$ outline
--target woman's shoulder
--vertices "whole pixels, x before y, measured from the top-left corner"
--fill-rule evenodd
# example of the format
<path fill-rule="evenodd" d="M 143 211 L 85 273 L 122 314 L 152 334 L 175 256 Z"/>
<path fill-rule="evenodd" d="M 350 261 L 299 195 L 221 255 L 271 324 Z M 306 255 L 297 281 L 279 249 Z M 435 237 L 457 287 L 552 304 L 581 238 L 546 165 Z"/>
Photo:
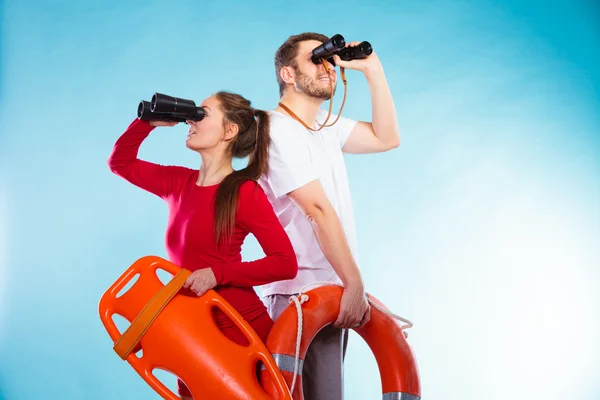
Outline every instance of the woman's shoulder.
<path fill-rule="evenodd" d="M 248 180 L 241 184 L 239 198 L 240 207 L 247 210 L 254 210 L 262 208 L 266 205 L 270 205 L 270 202 L 266 193 L 261 185 L 257 182 L 253 180 Z"/>
<path fill-rule="evenodd" d="M 253 198 L 257 196 L 265 196 L 264 192 L 262 188 L 258 182 L 249 179 L 243 182 L 240 186 L 240 198 Z"/>
<path fill-rule="evenodd" d="M 255 224 L 266 217 L 269 213 L 273 213 L 273 208 L 265 192 L 260 184 L 253 180 L 246 180 L 240 187 L 238 206 L 238 212 L 237 214 L 240 221 L 250 224 Z M 257 219 L 257 215 L 262 217 Z"/>

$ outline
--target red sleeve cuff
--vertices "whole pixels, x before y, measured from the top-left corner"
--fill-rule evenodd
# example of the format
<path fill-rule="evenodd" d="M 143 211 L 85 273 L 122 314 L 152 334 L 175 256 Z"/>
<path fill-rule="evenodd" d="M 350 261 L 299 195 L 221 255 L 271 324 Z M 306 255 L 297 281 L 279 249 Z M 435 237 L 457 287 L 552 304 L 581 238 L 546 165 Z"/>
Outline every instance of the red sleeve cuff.
<path fill-rule="evenodd" d="M 149 121 L 138 119 L 140 118 L 136 118 L 130 123 L 130 127 L 138 127 L 143 130 L 149 132 L 155 129 L 157 127 L 150 125 Z"/>
<path fill-rule="evenodd" d="M 216 264 L 209 266 L 212 271 L 216 279 L 217 285 L 222 285 L 223 283 L 223 264 Z"/>

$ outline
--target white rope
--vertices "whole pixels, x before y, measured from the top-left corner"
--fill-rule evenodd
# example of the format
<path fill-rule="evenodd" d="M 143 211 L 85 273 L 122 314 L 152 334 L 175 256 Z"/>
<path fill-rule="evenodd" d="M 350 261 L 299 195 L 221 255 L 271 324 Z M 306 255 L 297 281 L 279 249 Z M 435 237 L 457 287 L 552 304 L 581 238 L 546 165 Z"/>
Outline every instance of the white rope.
<path fill-rule="evenodd" d="M 334 285 L 342 287 L 344 286 L 339 283 L 322 281 L 320 282 L 316 282 L 303 286 L 300 290 L 298 296 L 294 295 L 290 296 L 289 301 L 291 305 L 292 301 L 296 306 L 298 317 L 298 324 L 296 344 L 296 348 L 294 368 L 293 379 L 290 392 L 293 396 L 299 365 L 299 356 L 302 333 L 303 319 L 301 305 L 309 300 L 309 296 L 303 292 L 310 287 L 315 287 L 327 285 Z M 400 325 L 402 329 L 407 329 L 413 327 L 413 323 L 409 320 L 395 314 L 386 308 L 384 308 L 367 297 L 369 304 L 378 310 L 392 317 L 405 323 L 405 325 Z"/>
<path fill-rule="evenodd" d="M 405 325 L 400 325 L 403 330 L 406 329 L 413 327 L 414 325 L 411 321 L 400 316 L 395 314 L 389 310 L 376 303 L 370 299 L 368 299 L 369 304 L 380 311 L 387 315 L 392 317 L 393 318 L 401 321 L 405 323 Z"/>
<path fill-rule="evenodd" d="M 288 299 L 290 303 L 294 302 L 295 303 L 298 315 L 298 324 L 296 345 L 295 362 L 294 370 L 293 379 L 290 392 L 293 395 L 295 385 L 298 372 L 299 362 L 299 356 L 300 346 L 302 334 L 302 326 L 303 322 L 302 315 L 301 305 L 309 299 L 308 295 L 300 293 L 299 298 L 296 296 L 292 296 Z"/>

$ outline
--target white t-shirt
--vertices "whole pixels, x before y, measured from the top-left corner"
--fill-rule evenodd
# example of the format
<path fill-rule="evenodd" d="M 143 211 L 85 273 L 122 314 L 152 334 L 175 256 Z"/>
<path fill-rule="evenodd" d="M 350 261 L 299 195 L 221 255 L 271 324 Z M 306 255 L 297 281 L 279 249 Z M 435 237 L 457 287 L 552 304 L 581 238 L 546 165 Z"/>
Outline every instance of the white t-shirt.
<path fill-rule="evenodd" d="M 276 111 L 268 111 L 270 118 L 270 130 L 271 142 L 269 150 L 269 171 L 259 179 L 259 183 L 267 195 L 279 220 L 287 233 L 295 250 L 299 266 L 298 274 L 294 279 L 270 283 L 261 287 L 262 295 L 298 293 L 301 288 L 308 284 L 321 281 L 341 283 L 341 281 L 321 250 L 312 226 L 300 209 L 296 207 L 287 194 L 315 180 L 319 180 L 328 198 L 340 219 L 353 257 L 358 265 L 357 244 L 352 202 L 342 148 L 349 136 L 357 121 L 341 117 L 336 124 L 316 132 L 310 131 L 293 118 Z M 321 124 L 327 116 L 327 111 L 320 109 L 316 119 Z M 335 121 L 336 115 L 331 115 L 328 124 Z"/>

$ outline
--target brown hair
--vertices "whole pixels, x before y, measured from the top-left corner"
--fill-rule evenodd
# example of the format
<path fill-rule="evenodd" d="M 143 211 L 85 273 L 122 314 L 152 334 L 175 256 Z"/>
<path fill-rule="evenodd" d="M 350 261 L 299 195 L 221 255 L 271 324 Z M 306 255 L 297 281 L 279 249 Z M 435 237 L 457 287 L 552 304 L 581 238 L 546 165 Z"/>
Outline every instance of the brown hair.
<path fill-rule="evenodd" d="M 286 84 L 282 79 L 280 75 L 281 69 L 286 66 L 291 66 L 296 69 L 297 67 L 296 57 L 298 52 L 298 44 L 303 41 L 316 40 L 323 43 L 329 39 L 328 37 L 322 34 L 311 32 L 307 32 L 296 35 L 290 36 L 277 50 L 274 61 L 275 63 L 276 76 L 279 86 L 280 98 L 283 94 Z"/>
<path fill-rule="evenodd" d="M 269 116 L 265 111 L 252 109 L 250 101 L 235 93 L 220 91 L 214 95 L 219 102 L 221 110 L 224 114 L 224 127 L 228 124 L 234 124 L 238 126 L 238 133 L 229 146 L 232 157 L 239 158 L 249 157 L 248 165 L 244 168 L 233 172 L 222 181 L 217 190 L 214 204 L 216 241 L 217 245 L 223 235 L 231 238 L 234 228 L 240 187 L 247 180 L 257 181 L 263 173 L 267 171 L 268 164 L 269 130 Z"/>

